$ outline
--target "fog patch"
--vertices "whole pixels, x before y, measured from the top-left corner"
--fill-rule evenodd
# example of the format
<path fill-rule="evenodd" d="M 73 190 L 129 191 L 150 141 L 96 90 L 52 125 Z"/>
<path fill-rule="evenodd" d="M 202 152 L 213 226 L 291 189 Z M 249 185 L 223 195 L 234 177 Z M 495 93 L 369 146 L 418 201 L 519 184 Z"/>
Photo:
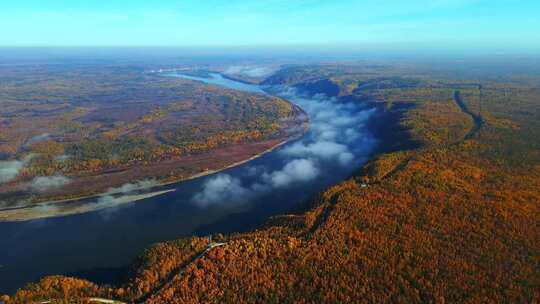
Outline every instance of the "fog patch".
<path fill-rule="evenodd" d="M 16 178 L 20 170 L 24 167 L 25 163 L 26 162 L 20 161 L 0 161 L 0 183 L 5 183 L 10 181 Z"/>
<path fill-rule="evenodd" d="M 350 164 L 354 160 L 354 156 L 352 153 L 348 152 L 345 152 L 338 155 L 338 161 L 342 166 L 346 166 Z"/>
<path fill-rule="evenodd" d="M 233 75 L 242 75 L 256 78 L 265 77 L 269 76 L 277 71 L 277 68 L 273 67 L 263 66 L 247 66 L 231 66 L 224 71 L 224 74 Z"/>
<path fill-rule="evenodd" d="M 96 208 L 103 209 L 99 214 L 106 220 L 110 219 L 117 210 L 113 207 L 118 207 L 125 204 L 137 200 L 137 193 L 140 191 L 146 190 L 159 185 L 158 181 L 155 179 L 147 179 L 139 181 L 125 184 L 119 187 L 111 188 L 106 192 L 100 195 L 98 200 L 94 203 L 97 204 Z"/>
<path fill-rule="evenodd" d="M 320 177 L 325 178 L 324 174 L 332 174 L 336 171 L 345 176 L 351 173 L 356 164 L 360 165 L 374 148 L 378 142 L 365 130 L 365 125 L 370 116 L 375 112 L 374 108 L 368 109 L 361 103 L 347 103 L 319 94 L 309 97 L 301 95 L 296 89 L 288 87 L 267 87 L 273 94 L 289 100 L 302 108 L 310 118 L 310 131 L 299 140 L 288 144 L 279 149 L 276 155 L 275 165 L 270 166 L 247 166 L 242 173 L 234 176 L 226 174 L 220 174 L 207 180 L 202 186 L 201 190 L 192 197 L 192 202 L 199 206 L 204 207 L 221 204 L 226 205 L 254 199 L 258 196 L 289 188 L 295 189 L 304 185 L 311 185 Z"/>
<path fill-rule="evenodd" d="M 206 207 L 211 205 L 225 203 L 228 201 L 237 201 L 245 199 L 250 192 L 248 189 L 243 187 L 240 180 L 227 174 L 221 174 L 208 180 L 203 185 L 203 190 L 195 195 L 192 199 L 193 202 L 202 207 Z"/>
<path fill-rule="evenodd" d="M 310 143 L 308 144 L 299 142 L 284 148 L 280 153 L 290 156 L 299 157 L 305 156 L 309 156 L 319 158 L 323 160 L 337 160 L 346 165 L 348 161 L 352 159 L 352 154 L 347 146 L 339 143 L 328 141 L 321 141 L 319 142 Z M 341 160 L 348 160 L 345 162 L 341 162 Z"/>
<path fill-rule="evenodd" d="M 276 171 L 269 174 L 264 175 L 263 178 L 270 181 L 271 185 L 275 188 L 281 188 L 289 186 L 296 183 L 300 183 L 310 181 L 317 177 L 319 170 L 313 160 L 305 159 L 297 159 L 291 161 L 284 166 L 282 170 Z"/>
<path fill-rule="evenodd" d="M 376 109 L 364 109 L 362 105 L 351 103 L 344 103 L 340 102 L 334 97 L 330 98 L 322 94 L 318 94 L 312 97 L 306 97 L 299 94 L 297 90 L 289 88 L 284 88 L 276 92 L 276 94 L 294 101 L 298 104 L 307 112 L 311 119 L 310 122 L 311 127 L 309 135 L 301 141 L 288 146 L 283 149 L 281 153 L 290 157 L 310 157 L 321 161 L 334 162 L 343 166 L 349 166 L 355 159 L 355 155 L 368 152 L 375 146 L 376 142 L 371 140 L 371 135 L 364 131 L 366 122 Z"/>
<path fill-rule="evenodd" d="M 266 172 L 266 168 L 263 166 L 248 166 L 245 171 L 244 169 L 243 176 L 250 177 L 252 177 L 259 176 Z"/>
<path fill-rule="evenodd" d="M 201 192 L 196 193 L 190 201 L 200 207 L 206 207 L 214 205 L 230 205 L 247 201 L 258 195 L 267 193 L 274 189 L 284 188 L 290 186 L 300 183 L 304 183 L 312 180 L 318 176 L 320 172 L 314 160 L 307 159 L 296 159 L 289 162 L 280 170 L 267 172 L 265 167 L 247 167 L 244 176 L 253 176 L 253 174 L 258 174 L 259 179 L 249 185 L 243 185 L 241 179 L 227 174 L 220 174 L 207 180 L 202 186 Z"/>
<path fill-rule="evenodd" d="M 30 184 L 30 188 L 35 191 L 40 192 L 44 192 L 51 189 L 61 187 L 67 185 L 72 181 L 70 179 L 62 175 L 55 175 L 53 176 L 49 176 L 35 177 Z"/>
<path fill-rule="evenodd" d="M 96 209 L 100 210 L 99 214 L 102 218 L 109 221 L 116 212 L 117 208 L 121 206 L 134 200 L 128 196 L 120 196 L 116 197 L 112 195 L 102 195 L 96 203 L 98 207 Z"/>
<path fill-rule="evenodd" d="M 156 179 L 145 179 L 147 180 L 143 180 L 132 183 L 128 183 L 116 188 L 111 188 L 103 195 L 125 194 L 129 194 L 135 191 L 143 190 L 154 187 L 160 184 L 158 182 Z"/>
<path fill-rule="evenodd" d="M 35 155 L 31 154 L 27 156 L 22 160 L 0 161 L 0 184 L 9 182 L 9 181 L 13 180 L 17 177 L 19 173 L 24 167 Z"/>

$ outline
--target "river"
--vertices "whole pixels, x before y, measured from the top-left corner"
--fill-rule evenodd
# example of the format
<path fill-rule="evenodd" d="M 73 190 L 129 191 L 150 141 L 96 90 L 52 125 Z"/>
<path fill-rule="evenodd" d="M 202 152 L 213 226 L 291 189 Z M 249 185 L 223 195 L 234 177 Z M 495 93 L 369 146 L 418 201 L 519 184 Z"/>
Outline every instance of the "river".
<path fill-rule="evenodd" d="M 344 104 L 324 96 L 302 97 L 289 88 L 266 88 L 234 81 L 217 74 L 211 74 L 211 78 L 202 78 L 170 73 L 165 76 L 181 77 L 238 90 L 255 93 L 279 95 L 298 105 L 305 110 L 311 121 L 311 128 L 302 138 L 288 143 L 256 159 L 218 173 L 162 187 L 153 191 L 177 190 L 136 202 L 89 213 L 21 222 L 0 223 L 0 293 L 12 293 L 17 289 L 44 276 L 57 274 L 72 275 L 103 283 L 113 282 L 138 255 L 151 244 L 193 235 L 203 236 L 214 233 L 240 232 L 255 228 L 271 216 L 286 212 L 316 193 L 350 176 L 368 158 L 377 143 L 363 125 L 374 110 L 363 104 Z"/>

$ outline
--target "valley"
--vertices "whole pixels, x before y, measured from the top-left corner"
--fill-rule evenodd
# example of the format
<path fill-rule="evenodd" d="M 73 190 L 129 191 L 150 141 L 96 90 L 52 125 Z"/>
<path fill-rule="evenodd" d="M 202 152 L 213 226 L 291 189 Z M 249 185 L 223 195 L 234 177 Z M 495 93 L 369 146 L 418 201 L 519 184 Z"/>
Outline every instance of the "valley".
<path fill-rule="evenodd" d="M 338 304 L 413 304 L 540 303 L 540 17 L 540 1 L 526 0 L 297 1 L 93 0 L 3 1 L 0 7 L 0 263 L 0 304 Z"/>
<path fill-rule="evenodd" d="M 292 142 L 242 168 L 209 177 L 194 200 L 206 206 L 217 206 L 224 201 L 231 203 L 243 196 L 264 204 L 264 210 L 280 203 L 281 195 L 265 195 L 265 182 L 277 190 L 288 165 L 303 158 L 316 157 L 322 173 L 317 178 L 333 175 L 334 179 L 315 188 L 309 183 L 300 184 L 296 191 L 283 188 L 289 195 L 303 191 L 302 199 L 288 197 L 291 203 L 247 229 L 227 229 L 217 226 L 186 237 L 153 245 L 136 259 L 121 278 L 109 282 L 90 275 L 48 276 L 3 299 L 9 303 L 59 299 L 69 294 L 70 300 L 98 297 L 126 302 L 167 303 L 231 302 L 248 303 L 256 300 L 272 303 L 297 302 L 347 302 L 352 299 L 389 302 L 533 302 L 537 298 L 540 233 L 538 227 L 540 192 L 540 142 L 538 74 L 521 72 L 519 78 L 509 75 L 495 80 L 481 73 L 466 81 L 458 68 L 448 67 L 443 71 L 432 71 L 422 66 L 409 67 L 327 64 L 297 66 L 282 69 L 262 82 L 275 88 L 285 86 L 296 90 L 295 102 L 310 115 L 310 142 Z M 266 171 L 267 179 L 235 180 L 243 169 L 254 168 L 267 160 L 271 163 L 281 155 L 289 156 L 279 174 Z M 348 148 L 372 147 L 357 153 L 338 179 L 333 169 L 346 154 L 337 154 L 327 159 L 333 166 L 323 167 L 328 149 L 341 143 Z M 337 126 L 359 116 L 365 114 L 361 138 L 375 137 L 378 144 L 358 140 L 346 145 L 346 138 L 355 135 L 346 128 L 330 129 L 325 124 L 332 122 Z M 224 243 L 196 259 L 209 247 L 207 234 L 213 234 L 213 242 Z M 224 182 L 231 191 L 207 192 L 210 188 Z M 291 90 L 281 90 L 278 96 L 287 96 Z M 312 189 L 321 189 L 318 193 L 308 193 Z"/>

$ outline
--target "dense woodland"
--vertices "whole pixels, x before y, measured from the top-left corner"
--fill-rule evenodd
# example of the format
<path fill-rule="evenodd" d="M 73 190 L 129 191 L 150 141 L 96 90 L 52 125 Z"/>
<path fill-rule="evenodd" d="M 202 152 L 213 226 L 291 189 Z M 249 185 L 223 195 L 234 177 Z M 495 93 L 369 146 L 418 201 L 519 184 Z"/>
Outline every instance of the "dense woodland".
<path fill-rule="evenodd" d="M 197 237 L 160 244 L 146 251 L 133 265 L 130 278 L 118 286 L 100 286 L 84 280 L 55 276 L 30 285 L 5 299 L 9 304 L 54 299 L 59 303 L 71 303 L 95 296 L 129 302 L 162 303 L 379 303 L 539 303 L 540 294 L 540 78 L 510 75 L 493 80 L 492 69 L 483 78 L 478 75 L 471 82 L 458 72 L 417 72 L 423 77 L 415 77 L 414 71 L 392 69 L 376 66 L 344 67 L 326 66 L 293 67 L 281 71 L 268 81 L 301 87 L 320 81 L 331 82 L 338 86 L 343 102 L 379 101 L 381 116 L 395 118 L 385 124 L 385 128 L 404 132 L 399 140 L 416 143 L 416 149 L 394 149 L 393 143 L 383 144 L 380 154 L 359 170 L 355 176 L 325 191 L 303 207 L 303 211 L 271 218 L 264 227 L 252 232 L 216 237 L 214 241 L 227 243 L 196 259 L 206 248 L 206 239 Z"/>
<path fill-rule="evenodd" d="M 27 163 L 16 178 L 7 185 L 0 185 L 0 196 L 13 201 L 20 201 L 21 186 L 35 177 L 63 175 L 73 179 L 137 167 L 151 167 L 162 162 L 178 160 L 188 156 L 212 152 L 224 147 L 288 138 L 288 130 L 294 122 L 295 111 L 287 101 L 259 94 L 250 94 L 202 84 L 197 82 L 148 73 L 144 68 L 125 66 L 34 65 L 28 66 L 0 66 L 0 160 L 10 161 L 28 159 Z M 181 178 L 203 171 L 204 167 L 191 168 L 178 169 L 169 179 Z M 149 169 L 147 174 L 138 178 L 165 178 Z M 52 193 L 57 198 L 77 194 L 73 193 Z M 115 177 L 107 177 L 109 186 L 114 185 Z M 47 197 L 46 193 L 33 193 L 38 196 Z M 97 191 L 107 189 L 91 189 Z"/>

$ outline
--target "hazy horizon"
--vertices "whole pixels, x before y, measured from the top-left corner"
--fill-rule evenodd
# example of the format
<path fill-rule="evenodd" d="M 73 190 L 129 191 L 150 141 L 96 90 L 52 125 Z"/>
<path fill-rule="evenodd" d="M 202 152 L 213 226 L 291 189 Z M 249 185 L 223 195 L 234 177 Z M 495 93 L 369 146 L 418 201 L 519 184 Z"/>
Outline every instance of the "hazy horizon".
<path fill-rule="evenodd" d="M 194 1 L 160 1 L 154 4 L 139 0 L 129 1 L 82 1 L 54 0 L 49 1 L 27 0 L 0 4 L 0 27 L 7 29 L 0 38 L 0 47 L 120 47 L 245 48 L 331 49 L 338 50 L 343 48 L 406 51 L 424 50 L 431 51 L 506 53 L 533 53 L 540 50 L 540 21 L 536 15 L 540 8 L 540 4 L 535 1 L 520 1 L 450 0 L 424 1 L 416 0 L 407 2 L 391 0 L 386 2 L 345 0 L 333 2 L 314 0 L 293 1 L 271 0 L 254 2 L 241 0 L 227 1 L 212 0 L 201 3 Z"/>

